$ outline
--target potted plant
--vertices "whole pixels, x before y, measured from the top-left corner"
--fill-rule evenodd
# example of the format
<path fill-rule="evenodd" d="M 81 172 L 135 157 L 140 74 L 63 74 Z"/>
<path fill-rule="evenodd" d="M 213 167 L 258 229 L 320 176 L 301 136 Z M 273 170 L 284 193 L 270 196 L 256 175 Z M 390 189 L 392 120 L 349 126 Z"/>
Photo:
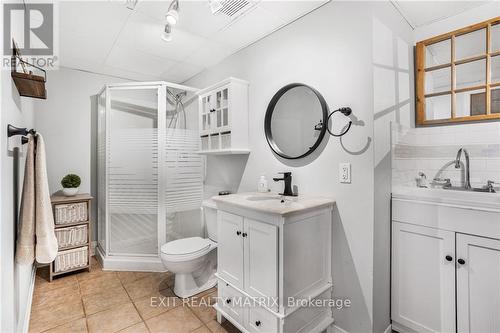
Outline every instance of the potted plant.
<path fill-rule="evenodd" d="M 69 174 L 65 176 L 62 178 L 61 183 L 63 190 L 64 195 L 69 196 L 73 196 L 77 194 L 81 183 L 81 179 L 78 175 L 74 174 Z"/>

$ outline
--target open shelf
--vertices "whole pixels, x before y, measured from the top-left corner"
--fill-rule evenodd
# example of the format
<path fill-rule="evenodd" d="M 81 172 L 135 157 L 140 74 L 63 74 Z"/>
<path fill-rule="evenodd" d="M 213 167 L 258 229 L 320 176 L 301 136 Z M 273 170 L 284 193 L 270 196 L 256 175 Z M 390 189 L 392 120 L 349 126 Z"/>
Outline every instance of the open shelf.
<path fill-rule="evenodd" d="M 201 150 L 197 152 L 198 154 L 207 155 L 243 155 L 250 154 L 250 149 L 223 149 L 219 150 Z"/>

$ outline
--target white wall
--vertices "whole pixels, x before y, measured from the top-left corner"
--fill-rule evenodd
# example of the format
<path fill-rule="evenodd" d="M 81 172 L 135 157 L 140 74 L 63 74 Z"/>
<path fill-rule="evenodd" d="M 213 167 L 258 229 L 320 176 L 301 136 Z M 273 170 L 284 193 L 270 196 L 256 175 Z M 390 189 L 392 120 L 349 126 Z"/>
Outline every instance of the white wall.
<path fill-rule="evenodd" d="M 387 23 L 392 39 L 396 39 L 400 30 L 404 31 L 406 57 L 410 52 L 410 30 L 390 3 L 366 2 L 332 2 L 236 54 L 189 80 L 184 84 L 204 87 L 230 76 L 241 78 L 250 81 L 250 144 L 251 154 L 247 157 L 209 157 L 206 185 L 206 196 L 214 195 L 219 189 L 230 189 L 234 191 L 255 191 L 260 174 L 266 174 L 269 179 L 280 171 L 288 170 L 293 172 L 294 183 L 298 185 L 301 193 L 334 196 L 337 200 L 334 223 L 334 259 L 333 263 L 334 287 L 336 296 L 351 299 L 353 307 L 335 312 L 336 325 L 350 332 L 369 332 L 373 330 L 373 315 L 380 317 L 378 326 L 389 322 L 388 296 L 375 306 L 381 307 L 385 310 L 374 313 L 374 281 L 374 151 L 372 139 L 374 132 L 374 69 L 372 52 L 372 36 L 373 24 L 377 17 Z M 293 162 L 281 159 L 273 155 L 265 140 L 263 124 L 266 107 L 274 93 L 283 86 L 292 82 L 301 82 L 311 85 L 322 93 L 331 109 L 341 106 L 351 106 L 354 114 L 364 125 L 354 125 L 351 131 L 340 141 L 335 138 L 326 138 L 322 147 L 309 158 Z M 338 184 L 338 166 L 339 162 L 350 162 L 352 166 L 352 184 Z M 275 184 L 270 182 L 274 191 L 281 190 L 282 183 Z M 404 106 L 404 117 L 410 117 L 410 109 Z M 389 237 L 389 230 L 385 230 L 385 238 Z M 389 106 L 395 109 L 393 101 Z M 406 92 L 406 100 L 411 96 Z M 382 276 L 389 275 L 387 270 Z"/>
<path fill-rule="evenodd" d="M 14 259 L 15 242 L 14 237 L 14 219 L 19 207 L 14 208 L 14 183 L 13 148 L 21 146 L 19 137 L 7 140 L 7 124 L 22 127 L 33 127 L 33 99 L 20 97 L 8 71 L 1 70 L 0 86 L 1 90 L 0 125 L 1 130 L 0 139 L 0 146 L 2 150 L 0 154 L 0 222 L 0 328 L 0 332 L 18 332 L 26 327 L 22 326 L 26 317 L 29 313 L 28 305 L 30 301 L 28 296 L 33 277 L 32 272 L 32 265 L 20 266 L 15 264 Z M 18 200 L 21 193 L 25 159 L 22 153 L 19 160 Z M 3 25 L 0 23 L 0 45 L 3 45 Z M 3 17 L 3 5 L 0 9 L 0 17 Z M 20 21 L 13 21 L 12 25 L 19 25 Z"/>
<path fill-rule="evenodd" d="M 49 72 L 47 80 L 47 99 L 35 101 L 35 122 L 37 129 L 44 137 L 46 145 L 48 178 L 51 194 L 61 189 L 60 182 L 63 176 L 69 173 L 77 173 L 83 181 L 80 187 L 80 193 L 90 193 L 96 197 L 96 174 L 97 160 L 95 154 L 97 135 L 97 115 L 92 113 L 91 96 L 97 94 L 105 84 L 127 82 L 126 80 L 113 77 L 64 68 Z M 96 210 L 97 199 L 94 199 L 92 209 L 93 221 L 96 221 Z M 98 229 L 93 225 L 92 229 L 95 237 Z M 96 108 L 93 112 L 97 112 Z"/>

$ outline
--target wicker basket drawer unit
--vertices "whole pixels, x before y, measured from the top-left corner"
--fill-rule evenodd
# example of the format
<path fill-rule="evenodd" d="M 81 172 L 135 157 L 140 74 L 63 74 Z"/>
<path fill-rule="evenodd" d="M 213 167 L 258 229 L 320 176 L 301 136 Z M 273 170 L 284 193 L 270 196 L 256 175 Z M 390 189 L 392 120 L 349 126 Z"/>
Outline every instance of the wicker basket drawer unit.
<path fill-rule="evenodd" d="M 90 271 L 91 239 L 91 215 L 90 210 L 92 197 L 88 194 L 78 194 L 70 197 L 66 196 L 54 195 L 51 198 L 54 217 L 54 229 L 58 244 L 58 253 L 55 260 L 50 265 L 50 282 L 54 277 L 68 273 L 84 270 Z"/>
<path fill-rule="evenodd" d="M 58 241 L 59 250 L 60 249 L 82 245 L 87 243 L 88 235 L 88 225 L 78 225 L 78 226 L 59 228 L 55 230 L 56 237 Z"/>
<path fill-rule="evenodd" d="M 59 225 L 64 224 L 68 224 L 87 221 L 88 219 L 88 209 L 87 202 L 78 202 L 80 203 L 59 204 L 54 206 L 54 214 L 55 224 Z"/>
<path fill-rule="evenodd" d="M 57 256 L 54 263 L 54 272 L 57 273 L 76 269 L 84 267 L 87 267 L 88 263 L 88 248 L 89 247 L 86 246 L 77 248 L 58 252 Z"/>

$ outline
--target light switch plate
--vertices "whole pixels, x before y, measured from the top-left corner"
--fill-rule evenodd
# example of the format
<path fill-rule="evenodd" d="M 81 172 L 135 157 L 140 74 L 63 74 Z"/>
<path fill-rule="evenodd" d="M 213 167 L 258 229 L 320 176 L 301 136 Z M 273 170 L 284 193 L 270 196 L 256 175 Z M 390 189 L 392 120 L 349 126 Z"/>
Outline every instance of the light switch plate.
<path fill-rule="evenodd" d="M 349 163 L 340 163 L 339 166 L 339 179 L 340 183 L 351 183 L 351 164 Z"/>

